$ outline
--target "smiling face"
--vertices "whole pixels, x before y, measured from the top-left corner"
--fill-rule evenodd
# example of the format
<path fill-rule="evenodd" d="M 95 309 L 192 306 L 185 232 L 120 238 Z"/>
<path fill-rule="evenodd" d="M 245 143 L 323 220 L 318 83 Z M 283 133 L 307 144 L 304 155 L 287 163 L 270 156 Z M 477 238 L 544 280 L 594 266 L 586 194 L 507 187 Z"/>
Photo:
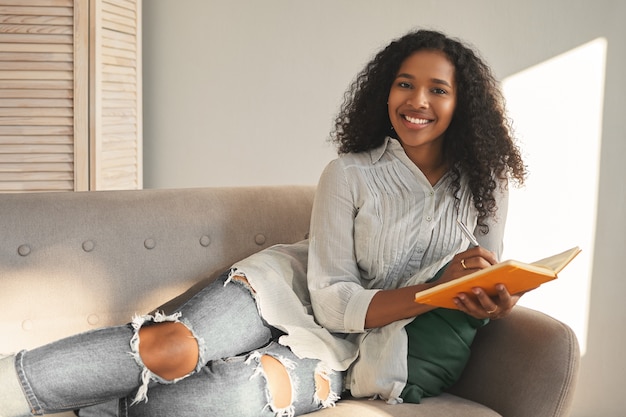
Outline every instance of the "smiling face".
<path fill-rule="evenodd" d="M 455 68 L 443 52 L 428 50 L 422 50 L 414 53 L 403 61 L 390 90 L 388 100 L 388 112 L 391 123 L 405 151 L 413 161 L 420 165 L 414 158 L 418 159 L 422 157 L 433 158 L 440 158 L 444 135 L 452 119 L 456 105 L 456 95 Z"/>

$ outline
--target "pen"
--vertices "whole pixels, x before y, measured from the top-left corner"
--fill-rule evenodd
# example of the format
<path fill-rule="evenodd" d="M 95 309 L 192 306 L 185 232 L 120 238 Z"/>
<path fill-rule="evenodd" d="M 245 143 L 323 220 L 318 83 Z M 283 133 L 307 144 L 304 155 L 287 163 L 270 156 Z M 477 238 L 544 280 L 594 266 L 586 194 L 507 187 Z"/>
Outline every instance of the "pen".
<path fill-rule="evenodd" d="M 479 246 L 479 244 L 475 237 L 469 230 L 465 224 L 457 218 L 457 223 L 461 229 L 464 235 L 469 239 L 473 247 Z"/>

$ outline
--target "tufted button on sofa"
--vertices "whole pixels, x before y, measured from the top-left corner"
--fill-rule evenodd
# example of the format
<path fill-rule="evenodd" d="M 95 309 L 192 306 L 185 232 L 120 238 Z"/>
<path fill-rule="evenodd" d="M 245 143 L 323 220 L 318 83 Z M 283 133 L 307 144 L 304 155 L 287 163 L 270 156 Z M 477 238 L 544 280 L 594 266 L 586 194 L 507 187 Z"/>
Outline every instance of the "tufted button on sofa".
<path fill-rule="evenodd" d="M 306 237 L 315 188 L 307 186 L 212 188 L 64 193 L 0 194 L 0 335 L 0 353 L 35 347 L 61 337 L 103 326 L 125 323 L 135 314 L 150 311 L 190 288 L 209 281 L 236 261 L 273 244 L 299 241 Z M 570 409 L 579 363 L 578 343 L 570 328 L 549 316 L 518 306 L 506 319 L 496 321 L 481 329 L 474 343 L 471 359 L 460 381 L 447 393 L 419 404 L 388 405 L 380 400 L 344 398 L 334 407 L 314 414 L 320 417 L 349 416 L 369 417 L 410 416 L 471 417 L 475 416 L 538 417 L 567 416 Z"/>

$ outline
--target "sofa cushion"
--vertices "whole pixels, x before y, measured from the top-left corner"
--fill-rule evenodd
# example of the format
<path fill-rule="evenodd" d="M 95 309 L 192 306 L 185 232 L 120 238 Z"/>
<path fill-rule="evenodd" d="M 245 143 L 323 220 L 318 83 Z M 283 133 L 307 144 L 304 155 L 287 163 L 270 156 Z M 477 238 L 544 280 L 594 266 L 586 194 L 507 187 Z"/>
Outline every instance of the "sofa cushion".
<path fill-rule="evenodd" d="M 421 404 L 404 404 L 390 405 L 381 400 L 347 399 L 340 400 L 334 408 L 328 408 L 308 415 L 312 417 L 332 417 L 347 416 L 370 417 L 491 417 L 503 417 L 499 414 L 483 405 L 449 394 L 445 393 L 439 396 L 422 399 Z"/>
<path fill-rule="evenodd" d="M 407 384 L 401 395 L 405 402 L 420 403 L 423 397 L 435 396 L 440 394 L 458 380 L 470 356 L 470 348 L 477 330 L 489 321 L 474 318 L 461 311 L 442 308 L 438 308 L 416 317 L 412 322 L 405 326 L 408 338 L 408 377 Z"/>

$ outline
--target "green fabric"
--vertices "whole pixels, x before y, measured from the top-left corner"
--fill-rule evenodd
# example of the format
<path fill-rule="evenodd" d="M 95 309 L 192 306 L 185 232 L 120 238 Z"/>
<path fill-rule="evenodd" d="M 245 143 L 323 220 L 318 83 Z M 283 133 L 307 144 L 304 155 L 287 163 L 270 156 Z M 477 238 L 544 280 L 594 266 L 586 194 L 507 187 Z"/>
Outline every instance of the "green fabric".
<path fill-rule="evenodd" d="M 405 402 L 420 403 L 423 397 L 435 396 L 440 394 L 458 380 L 469 358 L 471 345 L 478 329 L 488 323 L 488 319 L 476 319 L 458 310 L 439 308 L 418 316 L 405 327 L 408 338 L 408 381 L 401 395 Z M 431 281 L 438 279 L 446 267 L 443 267 Z"/>

